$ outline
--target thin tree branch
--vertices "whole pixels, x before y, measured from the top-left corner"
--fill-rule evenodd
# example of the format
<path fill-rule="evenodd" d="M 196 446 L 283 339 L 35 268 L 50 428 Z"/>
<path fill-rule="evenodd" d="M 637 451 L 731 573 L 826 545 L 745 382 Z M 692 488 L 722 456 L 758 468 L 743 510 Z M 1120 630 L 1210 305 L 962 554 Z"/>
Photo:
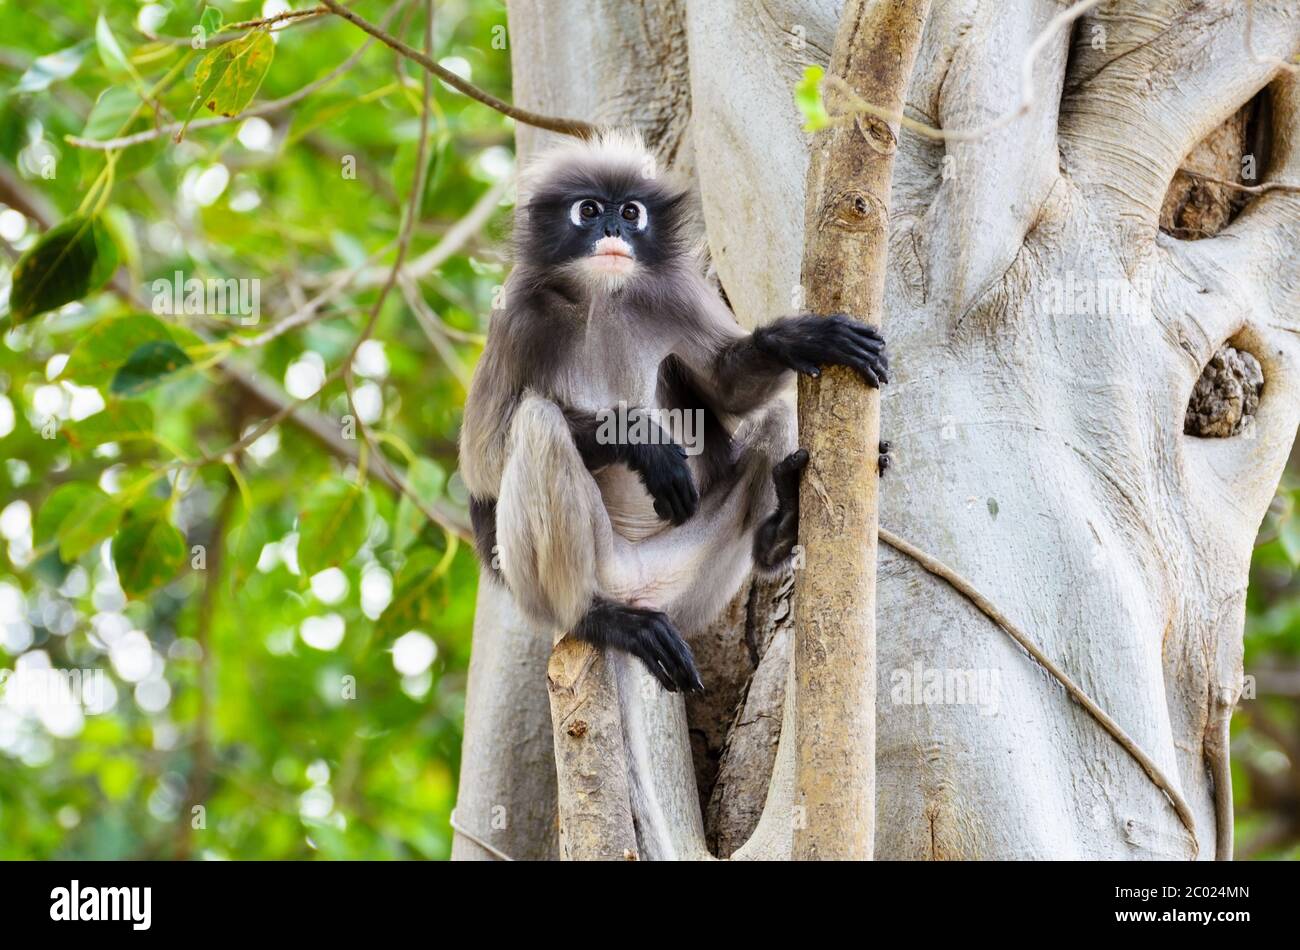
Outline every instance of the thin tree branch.
<path fill-rule="evenodd" d="M 464 389 L 468 391 L 471 379 L 469 372 L 459 358 L 446 333 L 442 322 L 424 300 L 417 285 L 411 279 L 403 279 L 398 282 L 403 295 L 430 343 L 449 370 L 461 384 Z"/>
<path fill-rule="evenodd" d="M 356 440 L 344 439 L 337 423 L 309 410 L 299 402 L 289 402 L 286 396 L 259 374 L 241 367 L 229 360 L 218 365 L 218 369 L 233 383 L 240 386 L 256 401 L 274 414 L 277 422 L 286 419 L 315 440 L 328 452 L 346 463 L 359 464 L 359 446 Z M 412 498 L 426 517 L 468 542 L 473 537 L 465 511 L 454 506 L 444 498 L 428 503 Z M 404 479 L 386 467 L 376 467 L 371 475 L 395 493 L 410 494 L 409 489 L 404 489 Z"/>
<path fill-rule="evenodd" d="M 351 69 L 372 44 L 374 39 L 368 39 L 350 56 L 324 76 L 279 99 L 271 100 L 232 116 L 217 116 L 195 120 L 189 123 L 187 131 L 211 128 L 275 113 L 295 104 L 328 85 Z M 185 127 L 184 123 L 176 122 L 139 132 L 106 140 L 97 140 L 68 135 L 63 138 L 70 144 L 77 147 L 96 150 L 115 150 L 141 144 L 174 134 Z M 406 0 L 399 0 L 387 10 L 381 23 L 386 24 L 404 4 Z"/>
<path fill-rule="evenodd" d="M 845 367 L 828 367 L 820 378 L 799 378 L 799 438 L 810 454 L 800 493 L 799 539 L 805 563 L 796 573 L 794 604 L 796 690 L 792 697 L 796 718 L 795 772 L 796 804 L 803 818 L 793 832 L 794 859 L 871 859 L 875 830 L 877 470 L 880 417 L 880 395 Z M 812 146 L 807 183 L 802 281 L 811 313 L 857 313 L 878 324 L 883 316 L 891 181 L 897 145 L 895 127 L 877 119 L 867 135 L 850 126 L 832 126 L 819 132 Z M 889 114 L 901 113 L 932 0 L 849 0 L 842 13 L 827 72 L 861 88 Z"/>
<path fill-rule="evenodd" d="M 209 38 L 208 47 L 219 45 L 237 40 L 240 36 L 222 36 L 228 33 L 239 33 L 263 27 L 268 28 L 289 21 L 298 21 L 305 22 L 330 14 L 328 9 L 319 6 L 311 9 L 286 11 L 269 17 L 247 20 L 222 26 Z M 168 36 L 140 30 L 141 35 L 152 42 L 178 46 L 188 46 L 193 42 L 193 37 Z"/>
<path fill-rule="evenodd" d="M 1254 186 L 1249 186 L 1215 177 L 1205 173 L 1184 167 L 1180 167 L 1179 171 L 1192 177 L 1224 187 L 1234 191 L 1252 195 L 1262 195 L 1277 191 L 1292 193 L 1300 193 L 1300 185 L 1287 182 L 1267 182 Z"/>
<path fill-rule="evenodd" d="M 220 33 L 251 30 L 264 27 L 268 28 L 284 21 L 319 17 L 328 14 L 329 10 L 323 6 L 318 6 L 314 8 L 302 10 L 290 10 L 268 17 L 243 21 L 224 25 L 215 32 Z"/>
<path fill-rule="evenodd" d="M 418 219 L 426 184 L 427 166 L 425 159 L 428 147 L 430 110 L 433 94 L 431 78 L 426 72 L 423 83 L 421 115 L 415 163 L 417 171 L 407 209 L 407 217 L 399 241 L 398 255 L 375 312 L 382 303 L 382 295 L 387 293 L 401 273 L 403 257 Z M 361 417 L 356 407 L 352 360 L 365 336 L 358 340 L 343 367 L 343 378 L 348 402 L 360 431 L 376 461 L 376 470 L 382 473 L 431 520 L 441 525 L 449 534 L 457 535 L 456 526 L 445 523 L 440 516 L 389 463 L 368 425 Z M 433 49 L 433 0 L 425 0 L 424 44 L 427 51 Z"/>
<path fill-rule="evenodd" d="M 1142 768 L 1155 785 L 1166 795 L 1180 820 L 1190 835 L 1194 850 L 1199 848 L 1193 814 L 1183 797 L 1158 766 L 1117 723 L 1102 709 L 1059 667 L 1039 649 L 1032 639 L 1010 620 L 966 579 L 942 562 L 882 527 L 878 536 L 889 545 L 912 559 L 928 572 L 948 583 L 1005 632 L 1058 682 L 1072 698 L 1088 712 Z"/>
<path fill-rule="evenodd" d="M 443 263 L 461 250 L 468 241 L 476 235 L 489 220 L 508 190 L 512 180 L 508 178 L 496 183 L 483 194 L 463 217 L 449 228 L 434 247 L 407 263 L 402 272 L 402 278 L 417 280 L 433 272 Z M 356 282 L 358 287 L 372 286 L 382 279 L 385 268 L 371 268 L 361 273 Z"/>
<path fill-rule="evenodd" d="M 585 138 L 593 137 L 598 130 L 594 125 L 581 120 L 547 116 L 514 106 L 471 84 L 433 60 L 430 56 L 417 51 L 382 29 L 342 6 L 337 0 L 323 0 L 324 4 L 334 13 L 381 41 L 405 57 L 415 62 L 453 88 L 483 104 L 519 122 L 550 131 Z"/>
<path fill-rule="evenodd" d="M 324 289 L 314 297 L 306 301 L 292 314 L 278 321 L 261 333 L 251 337 L 230 336 L 231 343 L 242 350 L 260 347 L 294 330 L 310 324 L 321 316 L 321 308 L 341 295 L 368 264 L 388 250 L 388 244 L 362 262 L 336 275 Z"/>

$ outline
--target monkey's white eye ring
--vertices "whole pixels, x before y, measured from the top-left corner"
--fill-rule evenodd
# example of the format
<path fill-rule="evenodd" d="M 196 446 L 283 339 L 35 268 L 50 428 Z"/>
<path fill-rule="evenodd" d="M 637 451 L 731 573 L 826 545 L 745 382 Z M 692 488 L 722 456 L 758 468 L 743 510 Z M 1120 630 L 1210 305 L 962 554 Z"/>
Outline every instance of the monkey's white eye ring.
<path fill-rule="evenodd" d="M 570 213 L 570 218 L 573 224 L 580 226 L 593 220 L 603 214 L 603 208 L 600 203 L 592 199 L 580 199 L 571 206 Z"/>
<path fill-rule="evenodd" d="M 647 224 L 648 217 L 646 208 L 640 201 L 632 200 L 625 203 L 621 211 L 622 218 L 630 222 L 634 222 L 637 230 L 644 230 Z"/>

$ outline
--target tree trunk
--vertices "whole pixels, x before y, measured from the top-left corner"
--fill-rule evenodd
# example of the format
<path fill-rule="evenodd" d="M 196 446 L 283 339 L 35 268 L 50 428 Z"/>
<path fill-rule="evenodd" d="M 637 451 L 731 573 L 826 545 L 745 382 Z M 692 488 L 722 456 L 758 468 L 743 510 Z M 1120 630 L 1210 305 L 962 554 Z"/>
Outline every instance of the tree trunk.
<path fill-rule="evenodd" d="M 1272 152 L 1263 179 L 1300 181 L 1300 92 L 1276 61 L 1300 50 L 1300 21 L 1291 3 L 1255 0 L 1252 50 L 1245 45 L 1245 5 L 1227 0 L 1107 0 L 1044 44 L 1032 67 L 1033 104 L 1002 124 L 992 121 L 1021 105 L 1021 60 L 1064 3 L 1011 0 L 1000 4 L 934 3 L 906 98 L 908 118 L 950 130 L 999 126 L 966 142 L 901 132 L 893 172 L 885 301 L 893 383 L 882 392 L 883 433 L 894 445 L 894 466 L 881 487 L 880 523 L 963 574 L 1128 733 L 1192 808 L 1194 835 L 1136 760 L 970 600 L 902 554 L 883 547 L 877 571 L 877 858 L 1214 858 L 1218 833 L 1211 760 L 1222 751 L 1222 722 L 1240 690 L 1243 603 L 1252 544 L 1300 421 L 1300 198 L 1282 189 L 1255 197 L 1223 233 L 1193 241 L 1160 231 L 1161 209 L 1177 169 L 1201 142 L 1267 86 L 1272 103 Z M 752 325 L 792 311 L 799 282 L 809 144 L 791 94 L 806 64 L 826 64 L 842 7 L 810 0 L 574 0 L 513 3 L 509 9 L 517 104 L 539 111 L 640 126 L 668 164 L 696 176 L 717 275 L 742 324 Z M 547 637 L 525 635 L 497 592 L 484 588 L 476 631 L 458 819 L 514 858 L 555 853 L 555 789 L 546 687 Z M 680 699 L 642 689 L 627 669 L 616 678 L 640 857 L 706 857 L 703 829 Z M 788 700 L 772 777 L 722 762 L 711 817 L 754 813 L 727 803 L 767 801 L 741 857 L 790 857 L 795 761 Z M 1202 370 L 1226 342 L 1258 359 L 1265 383 L 1257 409 L 1234 436 L 1210 439 L 1184 434 L 1184 416 Z M 773 683 L 789 682 L 789 651 L 767 649 L 743 703 L 771 706 Z M 488 822 L 494 804 L 510 816 L 507 836 Z M 487 853 L 461 837 L 456 857 Z M 521 153 L 536 146 L 535 132 L 520 129 Z"/>
<path fill-rule="evenodd" d="M 830 366 L 822 377 L 799 379 L 799 432 L 811 455 L 801 486 L 800 563 L 795 590 L 795 661 L 797 696 L 797 818 L 793 848 L 796 859 L 871 858 L 873 846 L 875 806 L 877 463 L 880 428 L 879 392 L 866 387 L 852 370 Z M 879 325 L 883 319 L 891 173 L 897 146 L 897 124 L 862 115 L 855 121 L 829 126 L 813 143 L 807 191 L 803 280 L 808 310 L 822 314 L 847 313 Z M 930 0 L 849 0 L 842 14 L 830 63 L 830 74 L 887 112 L 900 115 Z"/>

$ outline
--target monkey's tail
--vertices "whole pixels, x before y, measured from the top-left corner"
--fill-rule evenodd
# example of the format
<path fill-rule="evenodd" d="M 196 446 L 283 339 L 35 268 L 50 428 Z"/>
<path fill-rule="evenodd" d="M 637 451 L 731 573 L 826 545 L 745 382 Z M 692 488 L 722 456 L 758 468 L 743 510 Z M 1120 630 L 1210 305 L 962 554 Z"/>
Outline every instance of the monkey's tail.
<path fill-rule="evenodd" d="M 561 408 L 536 395 L 525 395 L 512 418 L 508 459 L 503 473 L 497 508 L 497 525 L 500 565 L 505 581 L 525 614 L 557 631 L 569 632 L 584 614 L 598 590 L 596 563 L 599 523 L 603 510 L 600 495 L 576 448 Z"/>

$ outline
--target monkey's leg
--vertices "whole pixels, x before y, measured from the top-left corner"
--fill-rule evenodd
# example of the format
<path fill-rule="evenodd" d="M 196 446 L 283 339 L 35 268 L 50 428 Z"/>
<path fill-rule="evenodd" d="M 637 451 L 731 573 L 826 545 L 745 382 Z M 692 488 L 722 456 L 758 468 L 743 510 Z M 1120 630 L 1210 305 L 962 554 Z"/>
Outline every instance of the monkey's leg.
<path fill-rule="evenodd" d="M 650 606 L 664 611 L 681 630 L 697 630 L 711 622 L 736 593 L 754 565 L 755 533 L 778 505 L 772 480 L 773 466 L 793 449 L 795 423 L 792 407 L 780 401 L 738 433 L 730 473 L 706 489 L 695 516 L 685 524 L 628 546 L 636 569 L 625 577 L 611 580 L 605 590 L 639 606 Z"/>
<path fill-rule="evenodd" d="M 517 409 L 511 426 L 510 448 L 495 512 L 500 567 L 507 585 L 526 615 L 596 646 L 618 648 L 639 657 L 667 689 L 699 689 L 701 683 L 689 648 L 665 613 L 643 606 L 620 603 L 615 595 L 605 593 L 608 579 L 624 578 L 638 573 L 634 548 L 614 533 L 598 488 L 572 438 L 564 412 L 555 404 L 536 396 L 526 396 Z"/>
<path fill-rule="evenodd" d="M 678 629 L 699 629 L 715 617 L 736 592 L 751 569 L 755 529 L 760 519 L 771 511 L 775 500 L 771 474 L 774 459 L 785 457 L 793 440 L 794 420 L 791 406 L 779 402 L 737 436 L 731 470 L 707 491 L 691 521 L 635 543 L 613 534 L 611 538 L 611 557 L 596 564 L 604 596 L 600 595 L 572 633 L 593 644 L 618 647 L 639 657 L 668 691 L 703 689 L 690 649 Z M 793 483 L 797 503 L 798 470 L 782 479 L 782 492 Z M 793 523 L 797 531 L 797 509 Z"/>
<path fill-rule="evenodd" d="M 609 555 L 609 525 L 598 490 L 572 440 L 563 411 L 552 402 L 530 394 L 521 401 L 511 423 L 508 454 L 495 511 L 498 560 L 504 580 L 525 613 L 555 629 L 570 630 L 578 623 L 598 592 L 596 558 Z"/>

